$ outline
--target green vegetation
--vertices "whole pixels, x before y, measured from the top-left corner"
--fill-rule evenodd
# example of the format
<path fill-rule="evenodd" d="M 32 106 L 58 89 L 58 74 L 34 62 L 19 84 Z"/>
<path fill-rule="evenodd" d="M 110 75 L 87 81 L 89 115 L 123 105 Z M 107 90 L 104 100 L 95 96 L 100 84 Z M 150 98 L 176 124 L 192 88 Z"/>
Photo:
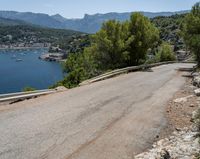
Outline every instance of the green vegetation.
<path fill-rule="evenodd" d="M 191 13 L 186 16 L 184 22 L 182 29 L 182 34 L 184 38 L 185 42 L 187 46 L 190 50 L 196 56 L 197 64 L 198 62 L 198 67 L 200 67 L 200 1 L 193 6 Z M 198 137 L 200 137 L 200 109 L 199 109 L 196 114 L 195 117 L 195 121 L 194 121 L 199 132 Z M 200 158 L 200 153 L 195 157 L 198 159 Z"/>
<path fill-rule="evenodd" d="M 81 41 L 83 36 L 85 39 L 85 35 L 87 38 L 87 35 L 80 32 L 73 31 L 69 30 L 54 29 L 38 27 L 37 26 L 25 25 L 18 25 L 14 26 L 10 25 L 11 26 L 0 26 L 0 45 L 11 45 L 15 44 L 16 45 L 22 44 L 24 45 L 40 43 L 45 43 L 55 45 L 60 44 L 62 47 L 62 43 L 68 44 L 70 46 L 71 41 L 72 43 L 73 47 L 74 46 L 73 41 L 76 41 L 78 38 L 80 42 Z"/>
<path fill-rule="evenodd" d="M 179 14 L 181 15 L 176 14 L 178 15 L 173 15 L 168 17 L 162 16 L 151 19 L 151 22 L 159 29 L 160 33 L 160 38 L 164 41 L 170 43 L 172 45 L 174 45 L 174 51 L 176 51 L 180 49 L 184 48 L 184 45 L 182 37 L 180 36 L 180 32 L 183 21 L 187 14 Z"/>
<path fill-rule="evenodd" d="M 133 13 L 131 16 L 129 21 L 122 22 L 114 20 L 106 21 L 102 26 L 101 30 L 95 34 L 90 36 L 91 37 L 89 47 L 85 47 L 85 49 L 69 54 L 68 58 L 64 66 L 65 70 L 68 74 L 63 81 L 61 81 L 54 86 L 63 85 L 68 88 L 72 88 L 76 86 L 84 80 L 88 79 L 106 72 L 110 70 L 131 66 L 138 65 L 145 63 L 151 63 L 169 61 L 177 60 L 174 51 L 182 49 L 186 49 L 185 44 L 181 35 L 182 34 L 181 29 L 184 28 L 184 39 L 187 45 L 193 52 L 199 52 L 199 46 L 195 47 L 193 46 L 199 45 L 199 32 L 199 12 L 197 12 L 198 5 L 196 5 L 195 9 L 196 10 L 189 14 L 175 15 L 167 17 L 157 17 L 150 20 L 141 14 L 139 13 Z M 195 26 L 197 32 L 194 36 L 191 32 L 193 28 L 190 27 Z M 195 22 L 188 21 L 192 19 L 192 18 L 196 20 Z M 200 53 L 196 53 L 198 56 L 200 61 Z"/>
<path fill-rule="evenodd" d="M 198 3 L 196 3 L 193 7 L 191 13 L 186 16 L 185 21 L 183 27 L 183 36 L 186 44 L 191 51 L 195 54 L 197 62 L 198 62 L 198 66 L 200 67 L 200 2 Z"/>
<path fill-rule="evenodd" d="M 84 48 L 85 47 L 90 46 L 90 39 L 88 34 L 86 34 L 79 32 L 68 30 L 44 28 L 31 25 L 14 25 L 16 26 L 11 25 L 7 26 L 3 25 L 1 26 L 0 27 L 0 47 L 2 48 L 17 47 L 50 47 L 49 52 L 53 53 L 60 52 L 58 53 L 63 53 L 65 58 L 66 57 L 68 52 L 69 53 L 82 52 Z"/>
<path fill-rule="evenodd" d="M 148 49 L 153 48 L 158 44 L 159 36 L 159 32 L 155 26 L 145 17 L 140 14 L 141 13 L 138 13 L 131 15 L 131 19 L 129 25 L 129 29 L 128 40 L 126 41 L 128 54 L 128 66 L 141 64 L 145 62 Z"/>
<path fill-rule="evenodd" d="M 35 91 L 37 89 L 30 87 L 26 87 L 21 91 L 26 92 Z"/>
<path fill-rule="evenodd" d="M 175 56 L 172 48 L 171 45 L 167 44 L 168 43 L 163 43 L 159 48 L 157 53 L 156 54 L 157 62 L 172 61 L 173 61 L 177 58 Z"/>
<path fill-rule="evenodd" d="M 149 20 L 140 13 L 135 13 L 131 16 L 130 21 L 122 22 L 117 21 L 113 20 L 107 22 L 103 24 L 102 29 L 90 38 L 92 38 L 92 42 L 90 47 L 85 48 L 83 52 L 72 54 L 69 55 L 65 64 L 65 70 L 68 74 L 64 80 L 57 83 L 54 87 L 61 85 L 63 85 L 68 88 L 76 87 L 82 81 L 108 71 L 109 70 L 130 66 L 137 65 L 141 64 L 145 62 L 147 58 L 147 54 L 148 50 L 152 50 L 158 45 L 159 37 L 159 32 Z"/>
<path fill-rule="evenodd" d="M 69 36 L 68 38 L 56 40 L 51 43 L 51 47 L 50 46 L 49 52 L 57 52 L 54 50 L 52 48 L 55 47 L 59 46 L 59 49 L 64 50 L 66 51 L 64 52 L 70 53 L 83 52 L 84 48 L 90 46 L 90 39 L 88 34 L 79 34 L 81 35 L 77 35 Z M 58 52 L 60 51 L 58 50 L 56 51 Z"/>
<path fill-rule="evenodd" d="M 126 25 L 119 22 L 119 21 L 112 20 L 103 24 L 101 30 L 94 35 L 93 34 L 93 39 L 91 48 L 89 50 L 93 51 L 94 60 L 96 61 L 97 65 L 97 69 L 100 70 L 104 71 L 105 70 L 118 68 L 122 66 L 124 61 L 125 42 L 128 33 L 128 29 Z"/>

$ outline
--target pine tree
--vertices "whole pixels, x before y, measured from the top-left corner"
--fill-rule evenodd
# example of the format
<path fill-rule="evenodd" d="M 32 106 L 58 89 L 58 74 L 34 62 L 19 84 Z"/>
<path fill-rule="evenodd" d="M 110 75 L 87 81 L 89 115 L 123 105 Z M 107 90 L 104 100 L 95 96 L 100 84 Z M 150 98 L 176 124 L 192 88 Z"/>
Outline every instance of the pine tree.
<path fill-rule="evenodd" d="M 193 7 L 191 13 L 186 16 L 183 28 L 183 36 L 186 44 L 192 52 L 196 55 L 196 59 L 198 63 L 199 68 L 200 66 L 200 2 L 198 3 L 196 3 Z"/>

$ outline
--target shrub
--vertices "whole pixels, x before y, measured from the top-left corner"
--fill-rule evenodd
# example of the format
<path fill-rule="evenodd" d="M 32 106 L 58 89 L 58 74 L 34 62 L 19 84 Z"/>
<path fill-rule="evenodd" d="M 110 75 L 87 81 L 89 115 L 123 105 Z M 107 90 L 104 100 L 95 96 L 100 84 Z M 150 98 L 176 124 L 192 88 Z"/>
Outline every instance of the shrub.
<path fill-rule="evenodd" d="M 169 45 L 170 44 L 164 43 L 159 47 L 159 49 L 155 56 L 157 62 L 171 61 L 175 61 L 176 59 L 176 58 L 173 51 L 171 46 Z"/>
<path fill-rule="evenodd" d="M 23 87 L 23 92 L 27 92 L 34 91 L 37 89 L 30 87 L 25 87 L 24 89 Z"/>

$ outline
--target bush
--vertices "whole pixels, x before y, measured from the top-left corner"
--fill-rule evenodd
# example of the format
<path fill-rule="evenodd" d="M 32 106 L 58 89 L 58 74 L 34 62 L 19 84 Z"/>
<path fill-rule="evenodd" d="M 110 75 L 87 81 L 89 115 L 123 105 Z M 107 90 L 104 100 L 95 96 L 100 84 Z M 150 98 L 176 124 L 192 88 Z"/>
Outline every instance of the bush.
<path fill-rule="evenodd" d="M 25 87 L 25 89 L 24 87 L 22 91 L 25 92 L 35 91 L 37 89 L 30 87 Z"/>
<path fill-rule="evenodd" d="M 176 58 L 173 51 L 172 47 L 168 44 L 167 43 L 163 43 L 159 48 L 159 49 L 155 56 L 157 62 L 171 61 L 175 61 L 176 59 Z"/>

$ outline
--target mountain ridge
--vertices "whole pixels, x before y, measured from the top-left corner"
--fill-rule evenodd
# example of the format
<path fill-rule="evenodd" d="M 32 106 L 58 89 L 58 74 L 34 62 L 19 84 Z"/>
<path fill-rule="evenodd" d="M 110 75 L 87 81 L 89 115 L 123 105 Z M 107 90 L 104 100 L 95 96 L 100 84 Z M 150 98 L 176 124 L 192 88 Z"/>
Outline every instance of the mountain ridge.
<path fill-rule="evenodd" d="M 114 19 L 116 20 L 123 21 L 128 20 L 133 12 L 126 12 L 122 13 L 112 12 L 103 14 L 99 13 L 93 14 L 94 15 L 85 14 L 83 18 L 73 19 L 68 19 L 60 15 L 61 14 L 50 15 L 42 13 L 23 12 L 9 11 L 0 11 L 0 17 L 8 19 L 16 20 L 20 20 L 29 23 L 36 25 L 39 25 L 45 27 L 60 29 L 69 29 L 82 32 L 90 33 L 94 33 L 98 31 L 101 27 L 102 23 L 108 20 Z M 145 16 L 149 18 L 153 18 L 159 16 L 169 16 L 177 14 L 182 14 L 187 13 L 190 11 L 188 10 L 184 10 L 186 11 L 168 12 L 139 12 L 141 13 Z"/>

